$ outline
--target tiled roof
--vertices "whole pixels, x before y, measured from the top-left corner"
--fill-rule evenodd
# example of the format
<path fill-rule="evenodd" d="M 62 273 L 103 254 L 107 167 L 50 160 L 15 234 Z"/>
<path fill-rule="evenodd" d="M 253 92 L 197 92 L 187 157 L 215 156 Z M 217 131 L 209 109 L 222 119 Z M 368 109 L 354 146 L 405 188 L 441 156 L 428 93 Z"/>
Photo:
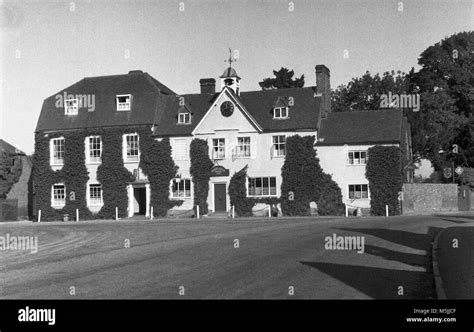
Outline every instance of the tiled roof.
<path fill-rule="evenodd" d="M 315 97 L 315 87 L 308 87 L 306 88 L 295 88 L 261 91 L 241 92 L 239 96 L 233 94 L 262 128 L 264 132 L 281 131 L 314 130 L 318 129 L 318 124 L 320 109 L 319 105 L 320 101 L 319 97 Z M 188 125 L 177 124 L 177 116 L 180 106 L 178 97 L 166 97 L 167 102 L 163 112 L 158 113 L 155 122 L 155 135 L 162 136 L 173 136 L 190 135 L 212 105 L 219 94 L 215 94 L 198 94 L 180 95 L 179 97 L 184 97 L 185 104 L 192 114 L 192 123 Z M 289 118 L 284 120 L 277 120 L 273 119 L 273 108 L 279 97 L 287 100 L 291 99 L 293 103 L 289 110 Z"/>
<path fill-rule="evenodd" d="M 152 124 L 155 117 L 156 110 L 163 107 L 163 98 L 175 93 L 147 73 L 139 71 L 132 71 L 128 74 L 85 78 L 78 82 L 50 97 L 45 99 L 37 125 L 36 131 L 69 129 L 74 129 L 90 127 L 130 125 Z M 79 108 L 77 115 L 65 115 L 64 107 L 56 107 L 57 96 L 64 96 L 64 92 L 70 95 L 85 95 L 94 96 L 95 107 L 94 111 L 89 111 L 86 104 Z M 132 104 L 131 111 L 116 111 L 116 96 L 121 94 L 132 94 Z"/>
<path fill-rule="evenodd" d="M 2 139 L 0 139 L 0 152 L 5 153 L 12 155 L 24 155 L 26 154 L 22 151 L 14 147 L 14 146 L 7 142 Z"/>
<path fill-rule="evenodd" d="M 317 145 L 365 144 L 388 143 L 396 143 L 401 141 L 403 114 L 401 110 L 395 109 L 391 110 L 362 111 L 342 112 L 330 112 L 327 117 L 321 120 L 321 125 L 318 137 L 318 141 Z"/>

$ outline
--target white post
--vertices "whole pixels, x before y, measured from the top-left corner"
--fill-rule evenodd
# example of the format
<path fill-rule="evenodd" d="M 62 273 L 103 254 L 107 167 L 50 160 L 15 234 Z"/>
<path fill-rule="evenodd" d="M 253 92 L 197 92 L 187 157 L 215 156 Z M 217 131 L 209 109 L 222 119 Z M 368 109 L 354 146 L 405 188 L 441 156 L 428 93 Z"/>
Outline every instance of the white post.
<path fill-rule="evenodd" d="M 201 218 L 200 217 L 200 208 L 198 204 L 196 207 L 197 215 L 197 219 Z"/>
<path fill-rule="evenodd" d="M 118 207 L 116 207 L 115 210 L 115 220 L 118 220 Z"/>
<path fill-rule="evenodd" d="M 153 220 L 153 206 L 151 206 L 150 209 L 150 219 Z"/>
<path fill-rule="evenodd" d="M 38 223 L 42 222 L 41 221 L 41 210 L 42 209 L 38 210 Z"/>
<path fill-rule="evenodd" d="M 235 207 L 233 204 L 232 209 L 232 217 L 234 220 L 235 216 Z"/>
<path fill-rule="evenodd" d="M 389 214 L 388 209 L 388 205 L 386 205 L 386 215 L 388 218 Z"/>
<path fill-rule="evenodd" d="M 80 210 L 76 209 L 76 222 L 80 221 L 79 220 L 79 211 Z"/>
<path fill-rule="evenodd" d="M 269 204 L 268 208 L 269 206 L 268 211 L 268 217 L 271 218 L 271 207 Z"/>
<path fill-rule="evenodd" d="M 345 205 L 345 216 L 348 217 L 348 207 L 349 206 Z"/>

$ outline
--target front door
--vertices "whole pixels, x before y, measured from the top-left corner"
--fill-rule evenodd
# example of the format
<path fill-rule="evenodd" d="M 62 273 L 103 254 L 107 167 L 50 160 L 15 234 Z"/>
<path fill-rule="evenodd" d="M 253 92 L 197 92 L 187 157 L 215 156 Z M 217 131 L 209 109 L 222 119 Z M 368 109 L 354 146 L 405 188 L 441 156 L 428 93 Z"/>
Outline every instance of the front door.
<path fill-rule="evenodd" d="M 214 196 L 215 208 L 215 212 L 225 212 L 227 211 L 226 204 L 226 184 L 214 184 Z"/>

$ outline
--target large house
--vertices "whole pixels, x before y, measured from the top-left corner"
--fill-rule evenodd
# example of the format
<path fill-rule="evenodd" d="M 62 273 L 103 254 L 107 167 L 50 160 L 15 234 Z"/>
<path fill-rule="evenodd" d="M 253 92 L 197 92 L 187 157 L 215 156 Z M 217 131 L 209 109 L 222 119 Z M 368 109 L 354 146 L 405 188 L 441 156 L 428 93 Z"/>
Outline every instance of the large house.
<path fill-rule="evenodd" d="M 344 202 L 352 207 L 370 208 L 370 190 L 365 174 L 368 148 L 375 145 L 393 145 L 405 147 L 406 159 L 410 158 L 411 145 L 408 125 L 401 110 L 332 113 L 330 95 L 330 71 L 325 65 L 316 65 L 316 87 L 295 88 L 240 92 L 240 78 L 234 68 L 228 67 L 219 78 L 218 87 L 214 78 L 200 79 L 201 93 L 178 95 L 145 72 L 132 71 L 125 75 L 86 78 L 45 100 L 36 131 L 46 135 L 65 130 L 82 130 L 98 127 L 105 128 L 146 126 L 155 139 L 169 138 L 174 162 L 179 168 L 177 176 L 170 184 L 170 198 L 184 201 L 176 210 L 189 210 L 193 208 L 193 184 L 190 173 L 190 143 L 195 137 L 208 141 L 210 159 L 214 162 L 209 186 L 208 203 L 211 213 L 227 212 L 230 208 L 228 187 L 231 176 L 248 164 L 247 193 L 248 197 L 280 197 L 281 169 L 284 163 L 286 138 L 293 135 L 315 135 L 315 148 L 323 170 L 331 175 L 341 188 Z M 128 185 L 128 215 L 141 214 L 148 216 L 150 212 L 150 183 L 139 167 L 140 155 L 140 135 L 134 132 L 123 134 L 123 165 L 137 176 Z M 102 205 L 102 189 L 96 175 L 103 148 L 101 137 L 96 135 L 85 138 L 85 162 L 90 175 L 86 188 L 87 205 L 92 212 L 98 212 Z M 50 168 L 61 169 L 67 149 L 63 137 L 55 137 L 50 140 Z M 67 197 L 67 189 L 63 182 L 51 185 L 51 206 L 58 209 L 64 207 Z M 58 96 L 64 95 L 64 105 L 57 105 Z M 93 95 L 96 103 L 84 102 Z"/>

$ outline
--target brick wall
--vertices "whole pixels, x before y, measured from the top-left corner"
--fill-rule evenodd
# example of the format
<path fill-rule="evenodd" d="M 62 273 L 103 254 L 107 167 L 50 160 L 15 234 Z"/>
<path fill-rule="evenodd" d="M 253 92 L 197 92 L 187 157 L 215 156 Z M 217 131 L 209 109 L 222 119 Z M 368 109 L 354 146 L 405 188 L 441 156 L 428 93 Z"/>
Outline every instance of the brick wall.
<path fill-rule="evenodd" d="M 450 211 L 458 211 L 458 188 L 457 184 L 442 184 L 420 183 L 405 183 L 403 186 L 403 214 L 427 213 L 431 212 Z"/>
<path fill-rule="evenodd" d="M 23 220 L 28 219 L 29 214 L 28 205 L 31 204 L 31 197 L 29 200 L 28 182 L 29 182 L 32 169 L 32 163 L 30 158 L 26 156 L 22 156 L 21 159 L 22 167 L 22 171 L 20 176 L 17 182 L 13 185 L 11 189 L 7 195 L 7 199 L 18 199 L 18 219 Z"/>

